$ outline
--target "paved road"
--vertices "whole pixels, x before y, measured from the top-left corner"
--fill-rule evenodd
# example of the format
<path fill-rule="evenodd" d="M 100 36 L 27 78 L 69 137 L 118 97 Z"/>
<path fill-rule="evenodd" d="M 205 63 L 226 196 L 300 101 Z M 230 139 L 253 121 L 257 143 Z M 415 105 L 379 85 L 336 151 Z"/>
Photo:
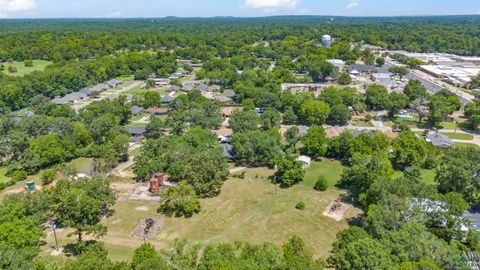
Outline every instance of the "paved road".
<path fill-rule="evenodd" d="M 434 81 L 428 79 L 418 74 L 414 71 L 410 71 L 405 77 L 410 80 L 417 80 L 421 82 L 421 83 L 427 90 L 428 91 L 433 94 L 437 93 L 443 89 L 446 89 L 450 91 L 459 97 L 462 103 L 462 111 L 464 108 L 464 106 L 473 102 L 473 98 L 469 97 L 468 94 L 456 93 L 458 92 L 454 91 L 448 87 L 441 85 Z M 387 58 L 385 65 L 385 66 L 390 67 L 395 65 L 395 64 L 392 60 L 388 59 Z"/>
<path fill-rule="evenodd" d="M 128 161 L 122 163 L 118 165 L 117 166 L 117 167 L 112 170 L 112 174 L 122 176 L 122 175 L 126 169 L 127 169 L 134 164 L 134 157 L 130 155 Z M 129 152 L 131 152 L 134 150 L 138 149 L 143 145 L 139 144 L 132 145 L 134 146 L 129 147 Z"/>
<path fill-rule="evenodd" d="M 144 83 L 143 81 L 135 81 L 129 85 L 124 87 L 121 89 L 110 95 L 101 95 L 100 97 L 93 100 L 91 101 L 99 101 L 107 99 L 113 100 L 117 98 L 122 94 Z M 80 104 L 76 104 L 72 105 L 72 108 L 77 111 L 89 105 L 92 102 L 84 102 Z"/>

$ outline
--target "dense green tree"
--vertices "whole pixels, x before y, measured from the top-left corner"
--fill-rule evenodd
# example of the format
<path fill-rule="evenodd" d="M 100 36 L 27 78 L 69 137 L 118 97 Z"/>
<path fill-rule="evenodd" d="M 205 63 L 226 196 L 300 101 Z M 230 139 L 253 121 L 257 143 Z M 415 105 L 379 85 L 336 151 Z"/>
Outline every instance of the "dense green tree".
<path fill-rule="evenodd" d="M 368 107 L 373 110 L 379 110 L 386 109 L 388 105 L 389 101 L 389 95 L 387 90 L 385 86 L 383 85 L 378 84 L 374 84 L 369 86 L 366 90 L 365 101 Z"/>
<path fill-rule="evenodd" d="M 255 111 L 251 110 L 235 110 L 232 114 L 230 119 L 229 122 L 230 127 L 236 132 L 241 132 L 252 131 L 257 130 L 259 123 L 259 119 L 258 115 Z"/>
<path fill-rule="evenodd" d="M 309 124 L 320 125 L 324 124 L 330 112 L 330 106 L 327 104 L 321 101 L 315 100 L 307 100 L 306 102 L 302 104 L 299 112 L 302 119 Z"/>
<path fill-rule="evenodd" d="M 268 130 L 272 129 L 273 128 L 279 128 L 281 123 L 280 115 L 276 109 L 272 108 L 269 108 L 265 110 L 265 112 L 261 115 L 260 120 L 260 122 L 263 129 Z"/>
<path fill-rule="evenodd" d="M 315 156 L 319 157 L 325 155 L 328 147 L 327 145 L 328 141 L 323 127 L 317 126 L 313 126 L 309 128 L 309 129 L 306 135 L 301 140 L 304 146 L 303 150 L 306 154 Z"/>
<path fill-rule="evenodd" d="M 327 119 L 327 123 L 331 125 L 338 125 L 342 126 L 348 123 L 352 116 L 352 114 L 346 105 L 342 104 L 337 104 L 339 105 L 334 105 L 331 109 L 330 113 Z"/>
<path fill-rule="evenodd" d="M 295 126 L 294 126 L 287 129 L 284 134 L 285 139 L 291 148 L 295 149 L 296 148 L 296 144 L 300 141 L 301 138 L 299 128 Z"/>
<path fill-rule="evenodd" d="M 336 269 L 346 270 L 367 269 L 392 269 L 395 265 L 390 254 L 389 249 L 371 238 L 365 238 L 351 243 L 339 251 L 336 255 L 335 265 Z"/>
<path fill-rule="evenodd" d="M 270 133 L 257 130 L 245 133 L 236 133 L 233 135 L 232 142 L 233 150 L 235 157 L 238 162 L 244 163 L 255 166 L 266 165 L 273 165 L 280 157 L 282 153 L 278 138 L 273 137 Z"/>
<path fill-rule="evenodd" d="M 478 129 L 480 125 L 480 100 L 477 99 L 475 102 L 468 104 L 465 108 L 465 115 L 468 119 L 467 124 L 468 122 L 469 127 L 473 129 Z"/>
<path fill-rule="evenodd" d="M 277 163 L 277 169 L 276 173 L 274 177 L 276 177 L 276 182 L 280 183 L 281 187 L 290 187 L 302 181 L 304 177 L 305 173 L 304 169 L 302 167 L 303 163 L 296 160 L 295 156 L 291 155 L 287 155 Z"/>
<path fill-rule="evenodd" d="M 480 161 L 480 150 L 472 147 L 455 147 L 448 150 L 442 158 L 440 166 L 437 168 L 435 180 L 438 184 L 439 191 L 444 193 L 451 192 L 457 192 L 463 195 L 468 202 L 473 202 L 477 200 L 479 189 L 479 180 L 478 165 Z"/>
<path fill-rule="evenodd" d="M 395 167 L 401 169 L 405 169 L 409 167 L 420 167 L 424 164 L 426 157 L 426 153 L 427 149 L 425 141 L 419 138 L 418 138 L 416 134 L 410 131 L 401 132 L 398 137 L 394 139 L 392 144 L 393 150 L 391 157 L 392 162 Z"/>
<path fill-rule="evenodd" d="M 176 185 L 166 189 L 162 192 L 162 196 L 160 202 L 160 206 L 158 210 L 168 216 L 185 217 L 190 217 L 194 214 L 200 212 L 201 207 L 200 203 L 192 186 L 187 183 L 182 181 Z"/>

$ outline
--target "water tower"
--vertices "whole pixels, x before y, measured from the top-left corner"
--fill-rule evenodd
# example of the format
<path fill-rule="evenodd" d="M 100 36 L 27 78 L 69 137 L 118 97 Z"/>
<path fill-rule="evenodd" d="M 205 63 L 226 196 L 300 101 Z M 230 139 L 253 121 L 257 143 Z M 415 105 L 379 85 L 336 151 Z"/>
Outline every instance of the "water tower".
<path fill-rule="evenodd" d="M 322 47 L 326 48 L 330 48 L 331 46 L 332 39 L 330 35 L 324 35 L 322 38 Z"/>

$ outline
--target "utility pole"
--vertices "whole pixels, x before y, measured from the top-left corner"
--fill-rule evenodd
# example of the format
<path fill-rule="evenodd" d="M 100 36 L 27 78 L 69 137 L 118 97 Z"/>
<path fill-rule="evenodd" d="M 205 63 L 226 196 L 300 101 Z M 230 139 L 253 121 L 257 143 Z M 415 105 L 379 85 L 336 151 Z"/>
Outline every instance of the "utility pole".
<path fill-rule="evenodd" d="M 56 250 L 59 251 L 58 242 L 56 232 L 56 225 L 54 221 L 51 221 L 50 223 L 52 227 L 54 235 L 55 241 Z"/>

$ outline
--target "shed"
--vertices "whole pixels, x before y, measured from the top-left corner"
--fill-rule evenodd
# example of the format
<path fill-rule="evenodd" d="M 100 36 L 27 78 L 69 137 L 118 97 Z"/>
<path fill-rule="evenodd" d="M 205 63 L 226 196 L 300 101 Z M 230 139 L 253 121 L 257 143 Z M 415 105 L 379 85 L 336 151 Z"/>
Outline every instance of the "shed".
<path fill-rule="evenodd" d="M 311 163 L 311 158 L 307 156 L 302 156 L 304 155 L 297 157 L 297 161 L 302 162 L 303 164 L 303 169 L 305 169 L 309 167 Z"/>

